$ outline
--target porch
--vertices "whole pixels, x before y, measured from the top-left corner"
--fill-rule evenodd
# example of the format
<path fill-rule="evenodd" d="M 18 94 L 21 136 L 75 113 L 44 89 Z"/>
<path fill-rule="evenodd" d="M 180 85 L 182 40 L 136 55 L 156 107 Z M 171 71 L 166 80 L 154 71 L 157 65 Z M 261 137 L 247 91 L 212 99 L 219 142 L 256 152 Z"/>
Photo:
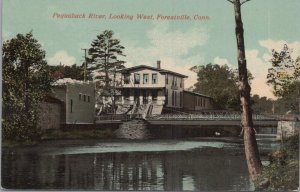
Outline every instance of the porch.
<path fill-rule="evenodd" d="M 117 103 L 119 104 L 126 105 L 146 105 L 149 103 L 157 105 L 164 105 L 165 103 L 166 98 L 165 95 L 165 89 L 163 88 L 139 88 L 135 87 L 133 88 L 124 88 L 120 89 L 121 91 L 121 95 L 118 99 Z"/>

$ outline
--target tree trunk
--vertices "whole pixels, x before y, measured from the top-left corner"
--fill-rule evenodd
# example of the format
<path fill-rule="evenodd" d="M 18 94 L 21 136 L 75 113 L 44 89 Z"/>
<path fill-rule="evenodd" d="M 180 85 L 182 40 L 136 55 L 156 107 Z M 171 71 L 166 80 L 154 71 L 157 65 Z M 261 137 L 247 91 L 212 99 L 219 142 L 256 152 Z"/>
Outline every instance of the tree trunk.
<path fill-rule="evenodd" d="M 241 120 L 242 126 L 244 130 L 244 143 L 246 159 L 249 173 L 253 182 L 261 172 L 261 163 L 253 125 L 252 114 L 250 99 L 250 94 L 251 88 L 248 82 L 247 70 L 245 53 L 244 38 L 244 32 L 243 25 L 241 17 L 241 5 L 240 0 L 235 0 L 234 4 L 235 14 L 236 30 L 236 34 L 238 57 L 237 56 L 238 61 L 239 81 L 238 80 L 239 86 L 241 106 Z"/>

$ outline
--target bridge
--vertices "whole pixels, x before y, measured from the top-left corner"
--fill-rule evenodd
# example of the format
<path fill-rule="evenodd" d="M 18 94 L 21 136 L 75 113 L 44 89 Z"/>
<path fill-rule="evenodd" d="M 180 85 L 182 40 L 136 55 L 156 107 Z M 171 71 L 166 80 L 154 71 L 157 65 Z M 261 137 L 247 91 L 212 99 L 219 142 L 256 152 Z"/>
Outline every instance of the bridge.
<path fill-rule="evenodd" d="M 203 111 L 195 113 L 187 113 L 183 112 L 177 113 L 169 113 L 157 115 L 147 116 L 144 119 L 143 116 L 139 114 L 114 114 L 108 115 L 98 116 L 95 123 L 112 122 L 124 122 L 129 121 L 133 119 L 143 119 L 150 124 L 155 125 L 191 125 L 216 126 L 220 125 L 229 126 L 241 126 L 241 117 L 240 112 L 230 111 L 218 111 Z M 280 119 L 280 116 L 263 115 L 259 114 L 254 114 L 252 115 L 254 126 L 266 127 L 270 126 L 275 127 Z"/>

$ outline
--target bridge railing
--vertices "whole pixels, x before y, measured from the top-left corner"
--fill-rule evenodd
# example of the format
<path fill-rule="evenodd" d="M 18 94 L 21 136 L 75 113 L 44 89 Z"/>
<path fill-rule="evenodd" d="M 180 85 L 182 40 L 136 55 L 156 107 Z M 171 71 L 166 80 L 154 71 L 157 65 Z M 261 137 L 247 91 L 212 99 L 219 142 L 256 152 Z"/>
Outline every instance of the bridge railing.
<path fill-rule="evenodd" d="M 206 113 L 188 114 L 166 114 L 151 116 L 146 119 L 151 120 L 239 120 L 241 119 L 241 115 L 237 113 L 218 113 L 214 112 L 212 113 L 204 112 Z M 257 114 L 253 114 L 253 120 L 277 120 L 273 117 Z"/>

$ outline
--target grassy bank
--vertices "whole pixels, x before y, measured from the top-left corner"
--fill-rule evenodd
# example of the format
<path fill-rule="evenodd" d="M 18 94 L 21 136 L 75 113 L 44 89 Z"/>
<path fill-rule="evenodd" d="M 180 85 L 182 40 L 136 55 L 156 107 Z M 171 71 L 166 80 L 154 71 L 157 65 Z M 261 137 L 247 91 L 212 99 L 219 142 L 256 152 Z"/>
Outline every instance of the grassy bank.
<path fill-rule="evenodd" d="M 263 167 L 262 175 L 258 178 L 257 183 L 265 182 L 265 191 L 281 191 L 296 190 L 299 186 L 299 135 L 295 135 L 283 141 L 282 144 L 281 149 L 272 153 L 269 155 L 270 165 Z"/>

